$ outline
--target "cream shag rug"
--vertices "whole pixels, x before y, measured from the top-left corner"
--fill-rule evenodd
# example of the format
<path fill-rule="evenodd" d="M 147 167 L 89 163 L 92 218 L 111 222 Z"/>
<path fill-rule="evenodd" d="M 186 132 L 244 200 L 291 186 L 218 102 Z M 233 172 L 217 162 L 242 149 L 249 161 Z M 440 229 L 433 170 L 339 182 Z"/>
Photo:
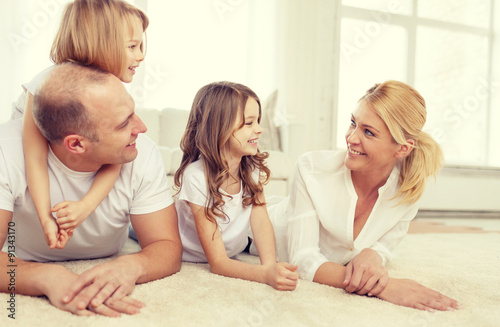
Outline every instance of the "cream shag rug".
<path fill-rule="evenodd" d="M 278 292 L 267 285 L 219 276 L 211 273 L 208 265 L 184 263 L 180 272 L 172 276 L 135 287 L 132 297 L 146 303 L 140 314 L 133 316 L 124 315 L 120 318 L 94 317 L 79 317 L 52 307 L 46 298 L 16 295 L 16 320 L 8 318 L 8 304 L 9 294 L 0 294 L 0 326 L 103 326 L 107 327 L 187 326 L 412 326 L 500 326 L 500 233 L 483 234 L 408 234 L 398 248 L 396 259 L 388 265 L 389 274 L 393 277 L 413 279 L 456 299 L 462 304 L 463 308 L 457 311 L 429 313 L 395 305 L 378 299 L 348 294 L 342 290 L 301 280 L 296 290 L 291 292 Z M 63 262 L 64 266 L 76 272 L 81 272 L 108 259 Z M 123 254 L 137 251 L 139 245 L 130 240 L 123 249 Z M 240 255 L 238 259 L 256 264 L 259 258 L 248 255 Z"/>

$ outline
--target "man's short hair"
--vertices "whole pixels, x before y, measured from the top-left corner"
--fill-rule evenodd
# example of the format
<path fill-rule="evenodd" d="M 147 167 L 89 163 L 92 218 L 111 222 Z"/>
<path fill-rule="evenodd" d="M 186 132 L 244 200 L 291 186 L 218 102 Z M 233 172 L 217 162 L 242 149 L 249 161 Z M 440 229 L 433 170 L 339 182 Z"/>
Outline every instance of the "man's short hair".
<path fill-rule="evenodd" d="M 39 88 L 34 96 L 33 107 L 32 111 L 35 122 L 44 137 L 51 143 L 56 144 L 62 142 L 65 137 L 69 135 L 75 134 L 83 136 L 93 141 L 98 141 L 99 139 L 97 132 L 97 123 L 82 101 L 82 96 L 90 87 L 101 86 L 105 85 L 113 74 L 98 68 L 72 63 L 64 63 L 58 65 L 52 70 Z"/>

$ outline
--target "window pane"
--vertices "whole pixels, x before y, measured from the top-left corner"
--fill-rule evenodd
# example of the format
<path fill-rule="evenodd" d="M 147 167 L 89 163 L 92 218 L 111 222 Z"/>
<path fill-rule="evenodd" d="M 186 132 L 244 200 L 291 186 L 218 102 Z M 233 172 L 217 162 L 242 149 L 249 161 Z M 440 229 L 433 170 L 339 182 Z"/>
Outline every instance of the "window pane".
<path fill-rule="evenodd" d="M 478 165 L 486 165 L 487 137 L 487 106 L 490 92 L 487 80 L 488 46 L 487 37 L 424 27 L 418 28 L 416 57 L 415 84 L 426 100 L 428 111 L 428 116 L 426 128 L 442 146 L 447 164 Z"/>
<path fill-rule="evenodd" d="M 346 6 L 351 6 L 365 9 L 383 11 L 392 13 L 396 14 L 407 15 L 411 15 L 413 11 L 413 0 L 401 0 L 397 1 L 393 0 L 342 0 L 342 4 Z"/>
<path fill-rule="evenodd" d="M 438 1 L 434 0 L 419 0 L 417 12 L 419 17 L 433 19 L 478 27 L 487 28 L 490 23 L 490 0 L 442 0 Z"/>
<path fill-rule="evenodd" d="M 374 21 L 363 21 L 344 18 L 341 23 L 340 66 L 337 126 L 337 147 L 345 148 L 344 136 L 350 121 L 350 115 L 360 97 L 373 85 L 390 79 L 406 81 L 407 51 L 407 33 L 405 29 L 396 26 L 386 25 L 377 28 Z"/>

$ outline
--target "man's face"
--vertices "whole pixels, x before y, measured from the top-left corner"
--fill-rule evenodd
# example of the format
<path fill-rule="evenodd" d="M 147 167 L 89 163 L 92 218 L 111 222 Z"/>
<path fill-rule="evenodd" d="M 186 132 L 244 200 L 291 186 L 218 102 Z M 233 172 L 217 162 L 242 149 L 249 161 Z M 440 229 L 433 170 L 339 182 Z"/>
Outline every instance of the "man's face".
<path fill-rule="evenodd" d="M 143 133 L 148 130 L 140 118 L 134 112 L 135 105 L 133 100 L 127 92 L 119 79 L 112 77 L 105 86 L 95 87 L 90 88 L 83 100 L 92 117 L 97 123 L 97 133 L 100 141 L 90 142 L 87 152 L 87 159 L 99 166 L 106 164 L 121 164 L 129 162 L 135 159 L 137 155 L 137 151 L 135 143 L 139 133 Z"/>

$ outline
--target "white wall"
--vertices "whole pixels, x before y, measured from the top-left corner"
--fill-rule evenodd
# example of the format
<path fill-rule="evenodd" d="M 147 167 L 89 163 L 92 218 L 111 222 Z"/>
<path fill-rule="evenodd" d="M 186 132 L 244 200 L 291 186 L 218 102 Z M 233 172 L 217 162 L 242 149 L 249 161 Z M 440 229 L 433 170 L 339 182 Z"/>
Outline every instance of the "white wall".
<path fill-rule="evenodd" d="M 493 49 L 491 54 L 492 58 L 498 58 L 492 62 L 491 78 L 492 82 L 491 89 L 489 90 L 490 94 L 491 107 L 495 109 L 490 111 L 489 120 L 499 122 L 497 124 L 493 124 L 494 128 L 490 128 L 489 133 L 489 140 L 500 140 L 500 128 L 497 127 L 500 122 L 500 60 L 498 60 L 500 57 L 500 1 L 493 2 L 492 15 L 492 22 L 495 24 L 494 31 Z M 496 166 L 500 166 L 500 150 L 494 147 L 497 145 L 490 141 L 489 146 L 490 164 Z"/>
<path fill-rule="evenodd" d="M 50 65 L 49 54 L 53 38 L 57 30 L 64 5 L 70 0 L 49 0 L 45 1 L 35 0 L 23 0 L 19 1 L 0 1 L 0 35 L 2 39 L 2 51 L 0 51 L 0 61 L 3 65 L 3 73 L 0 79 L 0 123 L 7 121 L 11 115 L 11 106 L 22 91 L 21 84 L 28 82 L 39 72 Z"/>
<path fill-rule="evenodd" d="M 496 212 L 500 213 L 500 170 L 453 168 L 448 167 L 443 169 L 438 176 L 435 183 L 431 178 L 427 184 L 426 189 L 420 203 L 420 210 L 438 210 L 461 211 L 488 212 Z"/>

